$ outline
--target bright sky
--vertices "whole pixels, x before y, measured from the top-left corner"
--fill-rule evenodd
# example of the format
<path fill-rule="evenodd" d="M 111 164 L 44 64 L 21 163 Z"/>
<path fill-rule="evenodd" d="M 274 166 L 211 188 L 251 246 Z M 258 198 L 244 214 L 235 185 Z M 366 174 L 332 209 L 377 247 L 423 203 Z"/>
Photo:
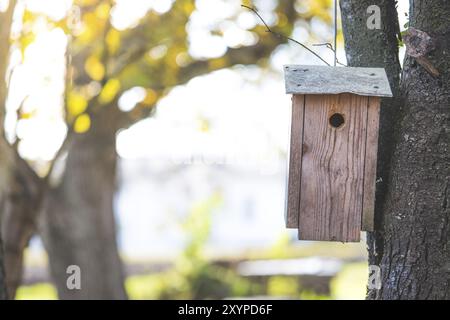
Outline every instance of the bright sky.
<path fill-rule="evenodd" d="M 160 102 L 156 116 L 143 121 L 118 135 L 118 153 L 126 158 L 153 157 L 170 157 L 178 159 L 197 153 L 214 157 L 235 156 L 241 158 L 257 155 L 270 155 L 286 149 L 289 98 L 284 93 L 283 80 L 279 74 L 252 68 L 240 68 L 231 70 L 225 70 L 192 80 L 185 86 L 174 89 L 171 94 Z M 17 133 L 21 139 L 20 152 L 28 158 L 39 161 L 51 160 L 64 137 L 66 129 L 61 112 L 66 38 L 62 30 L 50 30 L 43 21 L 36 26 L 37 38 L 26 50 L 24 62 L 18 49 L 13 50 L 11 64 L 14 71 L 11 80 L 11 93 L 7 104 L 8 112 L 6 126 L 10 136 L 16 125 L 16 108 L 23 102 L 25 112 L 34 115 L 29 119 L 20 120 L 17 126 Z M 197 9 L 187 27 L 190 35 L 190 54 L 196 57 L 210 57 L 222 55 L 227 46 L 253 43 L 258 40 L 246 30 L 257 22 L 253 14 L 243 10 L 235 23 L 223 22 L 239 9 L 240 0 L 197 0 Z M 114 26 L 120 29 L 131 27 L 150 9 L 160 13 L 170 10 L 173 0 L 116 0 L 117 5 L 112 14 Z M 282 70 L 282 65 L 292 63 L 315 64 L 319 62 L 296 45 L 288 44 L 283 46 L 272 55 L 272 66 L 274 70 Z M 19 11 L 25 6 L 34 11 L 46 14 L 55 19 L 63 18 L 71 6 L 71 0 L 19 0 Z M 129 109 L 144 96 L 142 88 L 135 88 L 120 100 L 121 109 Z M 273 8 L 274 0 L 254 1 L 269 23 L 272 18 L 269 13 Z M 313 29 L 330 38 L 333 33 L 321 21 L 313 20 Z M 306 28 L 299 23 L 293 37 L 305 41 L 309 36 Z M 408 0 L 399 0 L 401 25 L 405 24 Z M 224 37 L 210 35 L 207 31 L 212 25 L 219 25 L 224 32 Z M 331 52 L 325 49 L 320 54 L 331 61 Z M 20 19 L 16 19 L 14 30 L 20 30 Z M 341 61 L 345 60 L 342 47 L 338 54 Z M 0 9 L 5 7 L 7 0 L 0 0 Z M 164 138 L 148 140 L 147 136 L 158 136 Z M 206 124 L 210 130 L 205 134 Z"/>

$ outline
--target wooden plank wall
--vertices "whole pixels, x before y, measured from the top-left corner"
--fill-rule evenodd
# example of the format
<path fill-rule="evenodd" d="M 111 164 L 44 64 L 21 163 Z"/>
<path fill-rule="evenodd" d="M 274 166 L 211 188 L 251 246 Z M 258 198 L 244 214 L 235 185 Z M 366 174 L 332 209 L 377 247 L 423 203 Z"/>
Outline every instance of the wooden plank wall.
<path fill-rule="evenodd" d="M 377 163 L 378 141 L 379 124 L 380 102 L 380 97 L 369 97 L 367 117 L 367 132 L 366 143 L 365 162 L 364 185 L 363 212 L 362 215 L 362 231 L 374 231 L 374 212 L 375 200 L 376 178 Z"/>
<path fill-rule="evenodd" d="M 302 159 L 303 122 L 305 95 L 293 95 L 292 100 L 292 110 L 291 125 L 290 138 L 288 174 L 288 180 L 287 184 L 288 190 L 286 214 L 286 228 L 298 228 L 298 221 L 300 198 L 301 167 Z"/>
<path fill-rule="evenodd" d="M 354 242 L 360 241 L 361 219 L 363 208 L 364 178 L 365 172 L 364 159 L 366 150 L 365 145 L 367 134 L 366 130 L 368 118 L 368 97 L 349 94 L 337 95 L 305 95 L 304 106 L 303 143 L 302 151 L 295 151 L 291 158 L 291 164 L 296 163 L 293 157 L 302 156 L 300 175 L 300 185 L 301 193 L 298 224 L 299 230 L 299 240 L 312 240 Z M 335 113 L 339 113 L 344 116 L 345 122 L 343 126 L 336 129 L 329 124 L 329 117 Z M 299 187 L 293 181 L 289 185 L 294 188 L 289 193 L 298 191 Z M 297 169 L 292 169 L 292 175 L 298 176 Z M 294 202 L 291 211 L 296 209 Z"/>

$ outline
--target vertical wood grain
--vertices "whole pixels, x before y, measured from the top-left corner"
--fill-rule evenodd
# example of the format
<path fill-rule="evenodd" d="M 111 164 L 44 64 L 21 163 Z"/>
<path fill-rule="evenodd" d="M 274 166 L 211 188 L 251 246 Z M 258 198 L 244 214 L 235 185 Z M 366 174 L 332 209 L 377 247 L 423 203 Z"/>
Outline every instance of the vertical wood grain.
<path fill-rule="evenodd" d="M 292 114 L 291 123 L 290 140 L 288 172 L 288 192 L 286 214 L 286 228 L 298 228 L 298 219 L 300 199 L 301 165 L 302 161 L 302 152 L 304 105 L 305 95 L 293 95 L 292 100 Z"/>
<path fill-rule="evenodd" d="M 380 102 L 380 98 L 376 97 L 369 97 L 367 117 L 367 132 L 366 143 L 365 162 L 364 185 L 363 207 L 362 224 L 362 231 L 374 231 L 374 209 L 375 201 L 376 179 L 377 159 L 379 122 Z"/>
<path fill-rule="evenodd" d="M 303 154 L 301 173 L 301 191 L 299 225 L 299 240 L 313 240 L 355 242 L 360 241 L 361 219 L 363 204 L 364 160 L 365 150 L 368 97 L 349 94 L 337 95 L 307 95 L 305 99 Z M 329 123 L 329 117 L 335 113 L 341 113 L 345 119 L 345 124 L 339 128 L 333 128 Z"/>

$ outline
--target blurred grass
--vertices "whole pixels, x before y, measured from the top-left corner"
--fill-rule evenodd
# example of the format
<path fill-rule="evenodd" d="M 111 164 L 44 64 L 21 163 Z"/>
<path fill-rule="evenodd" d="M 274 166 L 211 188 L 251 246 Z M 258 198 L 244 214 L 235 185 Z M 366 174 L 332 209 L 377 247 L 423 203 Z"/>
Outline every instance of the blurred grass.
<path fill-rule="evenodd" d="M 367 263 L 363 262 L 358 263 L 353 263 L 345 265 L 342 271 L 334 278 L 332 280 L 330 285 L 333 299 L 343 300 L 341 299 L 356 300 L 361 300 L 365 299 L 366 295 L 366 286 L 368 279 L 368 268 Z"/>
<path fill-rule="evenodd" d="M 271 247 L 261 250 L 250 250 L 242 254 L 229 256 L 215 256 L 204 252 L 203 241 L 208 232 L 197 232 L 197 229 L 209 229 L 202 225 L 195 224 L 195 232 L 190 244 L 179 258 L 171 261 L 173 265 L 169 270 L 157 273 L 131 276 L 127 278 L 125 285 L 130 299 L 196 299 L 230 297 L 263 296 L 281 297 L 295 299 L 364 299 L 366 294 L 367 273 L 366 252 L 363 242 L 354 244 L 312 242 L 299 244 L 292 241 L 286 233 L 282 234 L 277 242 Z M 244 277 L 239 276 L 232 268 L 217 265 L 214 261 L 229 261 L 231 266 L 234 262 L 261 259 L 288 259 L 303 257 L 330 257 L 353 261 L 358 260 L 362 262 L 348 262 L 344 267 L 330 282 L 330 296 L 320 295 L 302 287 L 296 277 L 275 276 L 268 279 L 267 284 L 255 283 Z M 56 289 L 49 283 L 40 283 L 33 285 L 20 287 L 16 298 L 21 300 L 48 299 L 57 299 Z M 44 267 L 48 264 L 42 257 L 28 257 L 28 265 Z M 153 260 L 143 260 L 139 263 L 148 264 L 159 263 Z M 202 214 L 210 210 L 192 210 L 197 215 Z M 202 237 L 197 236 L 202 233 Z"/>
<path fill-rule="evenodd" d="M 57 292 L 54 286 L 48 283 L 41 283 L 37 284 L 28 286 L 22 286 L 18 289 L 16 299 L 19 300 L 57 300 Z"/>
<path fill-rule="evenodd" d="M 223 201 L 220 192 L 215 191 L 207 198 L 193 204 L 181 225 L 187 237 L 184 249 L 177 257 L 169 262 L 170 268 L 158 273 L 131 276 L 126 279 L 125 285 L 130 299 L 219 299 L 227 297 L 269 297 L 296 299 L 364 299 L 367 280 L 367 264 L 363 261 L 368 258 L 363 239 L 360 243 L 305 242 L 293 241 L 292 234 L 285 231 L 281 233 L 277 241 L 270 247 L 225 255 L 212 251 L 206 245 L 209 238 L 213 214 Z M 312 290 L 328 293 L 327 282 L 324 283 L 325 290 L 302 285 L 302 278 L 290 276 L 255 277 L 247 278 L 239 275 L 235 268 L 237 262 L 263 259 L 288 259 L 305 257 L 326 257 L 339 259 L 347 262 L 343 269 L 331 280 L 328 295 L 318 294 Z M 40 284 L 21 287 L 18 292 L 17 299 L 57 299 L 56 289 L 50 284 Z M 26 265 L 44 268 L 48 265 L 46 256 L 32 256 L 26 252 Z M 155 261 L 148 260 L 140 262 L 147 265 L 158 263 Z M 129 259 L 124 259 L 124 263 L 131 263 Z"/>
<path fill-rule="evenodd" d="M 293 299 L 310 300 L 339 299 L 358 300 L 364 300 L 366 296 L 366 287 L 368 274 L 367 267 L 367 263 L 363 262 L 346 264 L 342 270 L 331 280 L 329 296 L 302 289 L 301 285 L 296 277 L 283 276 L 274 276 L 269 278 L 266 287 L 256 284 L 252 284 L 248 279 L 234 275 L 231 271 L 223 271 L 219 273 L 220 283 L 224 287 L 228 287 L 230 297 L 263 296 L 277 297 Z M 141 275 L 129 277 L 126 282 L 126 286 L 130 299 L 192 299 L 192 296 L 180 295 L 180 292 L 189 293 L 188 286 L 184 279 L 172 271 L 149 275 Z M 217 279 L 214 284 L 209 277 L 206 285 L 219 286 Z"/>
<path fill-rule="evenodd" d="M 231 276 L 226 280 L 231 282 L 231 294 L 244 297 L 249 293 L 306 300 L 339 299 L 361 300 L 365 299 L 368 274 L 366 262 L 352 263 L 345 265 L 343 269 L 331 282 L 331 296 L 320 295 L 310 291 L 302 291 L 298 284 L 292 277 L 275 276 L 270 278 L 267 285 L 267 292 L 263 292 L 262 288 L 251 287 L 247 281 Z M 146 275 L 141 275 L 128 277 L 126 281 L 126 288 L 130 299 L 134 300 L 151 299 L 157 299 L 184 298 L 178 294 L 187 288 L 184 280 L 173 272 L 168 272 Z M 51 284 L 45 283 L 28 286 L 23 286 L 19 288 L 17 295 L 17 300 L 52 300 L 57 299 L 57 293 L 55 289 Z"/>

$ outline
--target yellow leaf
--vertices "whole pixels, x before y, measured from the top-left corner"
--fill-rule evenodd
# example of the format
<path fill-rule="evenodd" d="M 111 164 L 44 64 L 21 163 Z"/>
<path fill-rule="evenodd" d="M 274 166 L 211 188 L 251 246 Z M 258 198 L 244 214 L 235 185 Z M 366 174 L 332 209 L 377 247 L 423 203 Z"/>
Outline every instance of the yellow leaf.
<path fill-rule="evenodd" d="M 141 103 L 147 106 L 151 106 L 156 102 L 158 97 L 157 93 L 153 90 L 151 89 L 147 89 L 146 96 L 142 102 Z"/>
<path fill-rule="evenodd" d="M 186 2 L 185 2 L 183 6 L 184 12 L 187 14 L 191 14 L 195 8 L 194 4 L 190 1 Z"/>
<path fill-rule="evenodd" d="M 85 70 L 90 77 L 94 80 L 98 81 L 102 80 L 105 74 L 105 68 L 99 59 L 95 56 L 90 56 L 86 61 L 85 66 Z"/>
<path fill-rule="evenodd" d="M 110 102 L 115 98 L 121 87 L 120 82 L 118 79 L 111 79 L 106 83 L 101 92 L 99 98 L 99 102 L 103 104 L 109 103 Z"/>
<path fill-rule="evenodd" d="M 20 119 L 28 119 L 32 118 L 33 114 L 32 112 L 21 112 L 20 115 Z"/>
<path fill-rule="evenodd" d="M 111 29 L 107 34 L 105 40 L 108 47 L 109 52 L 112 54 L 116 53 L 120 46 L 120 32 L 115 29 Z"/>
<path fill-rule="evenodd" d="M 75 121 L 74 126 L 74 131 L 77 133 L 84 133 L 88 131 L 90 127 L 91 123 L 91 121 L 89 115 L 85 114 L 81 114 Z"/>
<path fill-rule="evenodd" d="M 22 22 L 25 24 L 29 22 L 32 22 L 36 20 L 36 16 L 32 11 L 25 9 L 22 16 Z"/>
<path fill-rule="evenodd" d="M 109 4 L 105 3 L 102 3 L 96 8 L 95 12 L 98 18 L 102 19 L 106 19 L 109 17 L 110 13 L 110 8 Z"/>
<path fill-rule="evenodd" d="M 68 93 L 67 106 L 68 113 L 72 116 L 77 116 L 84 112 L 86 109 L 88 104 L 86 99 L 80 94 L 73 92 Z"/>
<path fill-rule="evenodd" d="M 23 57 L 25 52 L 25 51 L 30 44 L 35 41 L 35 34 L 30 31 L 31 32 L 24 32 L 21 36 L 19 40 L 20 48 Z"/>
<path fill-rule="evenodd" d="M 243 5 L 245 5 L 249 7 L 254 7 L 253 2 L 252 0 L 244 0 L 240 3 Z"/>
<path fill-rule="evenodd" d="M 98 35 L 102 28 L 101 24 L 95 13 L 91 12 L 87 12 L 87 13 L 83 15 L 83 30 L 79 36 L 77 38 L 83 43 L 87 44 L 95 40 L 96 36 Z"/>
<path fill-rule="evenodd" d="M 82 6 L 87 6 L 96 4 L 99 1 L 97 0 L 77 0 L 74 2 Z"/>

